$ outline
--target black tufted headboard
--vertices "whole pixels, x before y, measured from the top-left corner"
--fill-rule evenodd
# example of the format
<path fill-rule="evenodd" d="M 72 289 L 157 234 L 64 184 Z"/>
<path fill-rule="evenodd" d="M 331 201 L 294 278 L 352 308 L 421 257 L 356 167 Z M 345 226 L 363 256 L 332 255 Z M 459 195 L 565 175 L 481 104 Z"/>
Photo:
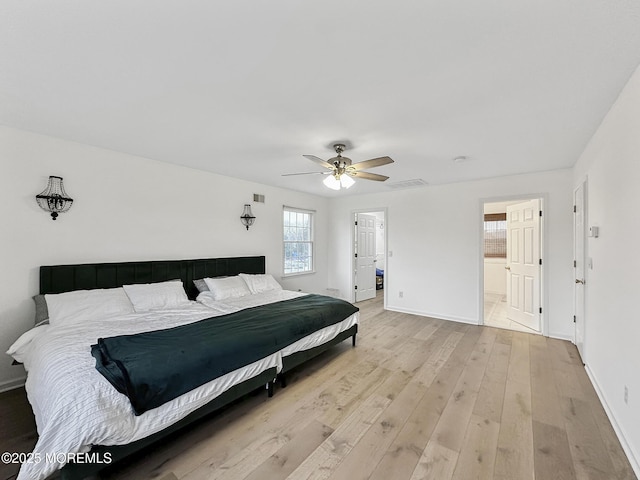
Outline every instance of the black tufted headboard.
<path fill-rule="evenodd" d="M 253 257 L 239 257 L 204 259 L 107 263 L 46 266 L 40 266 L 40 294 L 60 293 L 74 290 L 118 287 L 127 284 L 150 283 L 178 279 L 182 280 L 189 299 L 194 299 L 199 294 L 192 280 L 208 277 L 233 276 L 240 273 L 255 274 L 265 273 L 265 256 L 255 256 Z"/>

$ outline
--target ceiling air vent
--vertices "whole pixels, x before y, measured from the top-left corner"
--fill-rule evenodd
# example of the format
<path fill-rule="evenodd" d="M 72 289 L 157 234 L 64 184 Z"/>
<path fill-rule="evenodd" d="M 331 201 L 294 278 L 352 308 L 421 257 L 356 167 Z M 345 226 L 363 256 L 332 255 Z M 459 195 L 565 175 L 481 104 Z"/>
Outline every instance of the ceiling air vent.
<path fill-rule="evenodd" d="M 386 186 L 393 189 L 403 189 L 424 186 L 428 185 L 428 183 L 421 179 L 414 179 L 392 183 L 387 183 Z"/>
<path fill-rule="evenodd" d="M 260 194 L 253 194 L 253 201 L 259 203 L 265 203 L 265 196 Z"/>

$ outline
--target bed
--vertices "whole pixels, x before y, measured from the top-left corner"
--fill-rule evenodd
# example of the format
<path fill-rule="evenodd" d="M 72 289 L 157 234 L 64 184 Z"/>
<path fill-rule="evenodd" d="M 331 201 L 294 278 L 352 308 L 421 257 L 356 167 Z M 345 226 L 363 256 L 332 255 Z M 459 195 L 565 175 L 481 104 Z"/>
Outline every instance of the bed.
<path fill-rule="evenodd" d="M 243 367 L 229 372 L 139 415 L 135 415 L 127 398 L 115 390 L 96 368 L 96 363 L 89 353 L 89 345 L 114 332 L 119 336 L 143 336 L 156 331 L 200 325 L 212 319 L 231 319 L 233 315 L 253 310 L 255 302 L 283 304 L 289 299 L 296 301 L 298 293 L 259 292 L 264 298 L 259 300 L 253 295 L 243 300 L 229 299 L 222 301 L 192 301 L 201 296 L 193 281 L 204 278 L 234 277 L 240 274 L 261 277 L 265 271 L 265 257 L 237 257 L 233 258 L 50 266 L 40 268 L 40 294 L 51 294 L 165 282 L 179 278 L 190 302 L 157 310 L 119 314 L 79 327 L 75 324 L 36 327 L 29 336 L 33 337 L 22 350 L 29 353 L 18 356 L 29 372 L 26 388 L 36 416 L 39 439 L 30 461 L 23 464 L 19 479 L 41 479 L 60 468 L 62 479 L 78 479 L 95 474 L 103 468 L 149 445 L 254 390 L 265 387 L 271 394 L 276 376 L 285 386 L 285 373 L 340 342 L 351 337 L 354 345 L 358 326 L 358 312 L 325 328 L 320 329 Z M 74 456 L 53 456 L 62 452 Z"/>

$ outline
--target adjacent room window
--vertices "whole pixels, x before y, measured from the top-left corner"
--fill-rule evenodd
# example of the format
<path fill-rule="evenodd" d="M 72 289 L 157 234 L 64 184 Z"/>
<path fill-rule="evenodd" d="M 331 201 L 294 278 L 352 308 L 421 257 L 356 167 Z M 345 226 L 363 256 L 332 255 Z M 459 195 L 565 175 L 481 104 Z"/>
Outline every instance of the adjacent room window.
<path fill-rule="evenodd" d="M 484 258 L 506 258 L 507 226 L 506 217 L 506 213 L 498 213 L 494 214 L 484 214 Z"/>
<path fill-rule="evenodd" d="M 285 206 L 283 210 L 283 271 L 284 275 L 292 275 L 306 273 L 314 272 L 314 230 L 313 226 L 314 216 L 314 212 Z"/>

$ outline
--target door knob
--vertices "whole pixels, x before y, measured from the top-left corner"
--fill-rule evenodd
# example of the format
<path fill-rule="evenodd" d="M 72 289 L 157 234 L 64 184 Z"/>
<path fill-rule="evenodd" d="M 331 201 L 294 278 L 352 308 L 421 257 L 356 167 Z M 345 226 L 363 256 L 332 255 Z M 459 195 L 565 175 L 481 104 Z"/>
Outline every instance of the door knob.
<path fill-rule="evenodd" d="M 575 282 L 577 284 L 585 284 L 584 280 L 582 279 L 583 280 L 579 279 L 576 279 Z"/>
<path fill-rule="evenodd" d="M 504 268 L 507 270 L 511 270 L 510 267 L 511 266 L 505 266 Z"/>

